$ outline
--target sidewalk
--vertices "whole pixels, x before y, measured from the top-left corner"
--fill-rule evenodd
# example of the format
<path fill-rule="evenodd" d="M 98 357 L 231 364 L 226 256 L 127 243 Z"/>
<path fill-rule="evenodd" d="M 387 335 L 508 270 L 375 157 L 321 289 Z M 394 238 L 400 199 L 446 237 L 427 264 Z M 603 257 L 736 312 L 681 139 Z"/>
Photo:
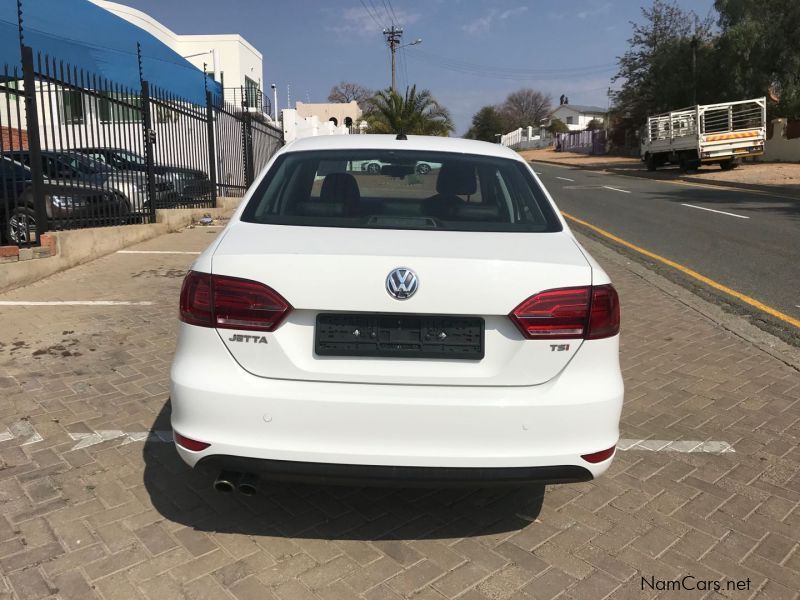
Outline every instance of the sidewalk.
<path fill-rule="evenodd" d="M 575 485 L 504 490 L 386 490 L 262 484 L 256 497 L 213 492 L 209 477 L 187 470 L 170 444 L 168 370 L 174 349 L 178 296 L 182 278 L 195 255 L 221 230 L 196 228 L 156 238 L 125 250 L 160 254 L 115 253 L 0 296 L 0 301 L 101 301 L 131 304 L 0 306 L 0 531 L 0 598 L 22 600 L 55 595 L 63 599 L 119 598 L 344 599 L 519 600 L 556 597 L 575 600 L 659 595 L 642 587 L 642 578 L 668 581 L 683 578 L 740 582 L 741 591 L 720 593 L 721 598 L 797 598 L 800 556 L 796 533 L 800 527 L 800 377 L 798 371 L 695 310 L 691 302 L 651 284 L 628 259 L 589 239 L 580 239 L 608 271 L 620 293 L 623 318 L 621 356 L 627 390 L 620 437 L 628 439 L 605 478 Z M 669 440 L 697 440 L 676 452 L 661 449 Z"/>
<path fill-rule="evenodd" d="M 552 149 L 524 150 L 519 154 L 527 160 L 581 168 L 610 171 L 616 174 L 666 180 L 673 180 L 712 185 L 726 186 L 784 195 L 800 199 L 800 163 L 744 163 L 734 170 L 724 171 L 717 165 L 703 166 L 698 172 L 689 175 L 681 174 L 677 167 L 666 166 L 654 172 L 648 172 L 641 161 L 636 157 L 598 156 L 567 152 L 556 152 Z"/>

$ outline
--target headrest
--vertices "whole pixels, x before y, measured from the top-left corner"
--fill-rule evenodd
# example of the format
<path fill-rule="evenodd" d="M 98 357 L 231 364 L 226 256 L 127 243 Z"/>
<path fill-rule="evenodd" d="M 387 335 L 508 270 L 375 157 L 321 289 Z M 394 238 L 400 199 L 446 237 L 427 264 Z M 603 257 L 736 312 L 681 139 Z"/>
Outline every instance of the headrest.
<path fill-rule="evenodd" d="M 474 166 L 466 164 L 444 164 L 439 171 L 436 187 L 436 191 L 440 194 L 461 195 L 471 195 L 476 193 L 477 189 L 477 180 Z"/>
<path fill-rule="evenodd" d="M 348 201 L 357 203 L 360 199 L 360 191 L 356 180 L 353 175 L 346 173 L 332 173 L 325 176 L 321 187 L 320 196 L 320 200 L 324 202 L 339 202 L 344 203 Z"/>

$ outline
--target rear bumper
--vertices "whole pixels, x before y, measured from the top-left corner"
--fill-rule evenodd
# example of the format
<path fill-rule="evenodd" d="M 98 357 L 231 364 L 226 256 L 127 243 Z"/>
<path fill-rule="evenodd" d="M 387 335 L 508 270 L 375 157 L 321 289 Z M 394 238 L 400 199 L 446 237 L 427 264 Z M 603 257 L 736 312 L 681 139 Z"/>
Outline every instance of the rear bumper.
<path fill-rule="evenodd" d="M 588 481 L 593 478 L 592 473 L 586 468 L 574 465 L 567 465 L 536 467 L 500 467 L 494 468 L 386 466 L 319 463 L 271 460 L 216 454 L 204 457 L 196 464 L 196 468 L 216 476 L 220 472 L 225 470 L 259 475 L 267 479 L 292 482 L 341 485 L 400 486 L 433 485 L 442 486 L 545 484 L 568 483 Z"/>
<path fill-rule="evenodd" d="M 547 383 L 534 386 L 436 386 L 357 384 L 270 379 L 254 376 L 240 367 L 224 346 L 215 330 L 181 324 L 178 349 L 171 373 L 172 427 L 179 434 L 211 445 L 199 453 L 175 446 L 186 464 L 258 472 L 279 477 L 310 475 L 373 480 L 390 477 L 440 481 L 452 476 L 455 480 L 578 481 L 597 477 L 609 467 L 611 459 L 592 465 L 580 457 L 612 447 L 618 440 L 623 387 L 618 358 L 618 338 L 586 341 L 565 369 Z"/>

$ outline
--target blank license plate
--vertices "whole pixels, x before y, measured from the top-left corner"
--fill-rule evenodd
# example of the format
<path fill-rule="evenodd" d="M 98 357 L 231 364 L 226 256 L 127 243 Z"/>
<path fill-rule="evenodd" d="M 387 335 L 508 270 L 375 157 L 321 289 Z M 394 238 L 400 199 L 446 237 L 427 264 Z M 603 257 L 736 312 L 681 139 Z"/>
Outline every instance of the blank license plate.
<path fill-rule="evenodd" d="M 485 326 L 483 318 L 395 314 L 358 314 L 322 313 L 317 316 L 315 335 L 315 351 L 317 355 L 332 356 L 393 357 L 479 360 L 484 357 L 484 334 Z"/>

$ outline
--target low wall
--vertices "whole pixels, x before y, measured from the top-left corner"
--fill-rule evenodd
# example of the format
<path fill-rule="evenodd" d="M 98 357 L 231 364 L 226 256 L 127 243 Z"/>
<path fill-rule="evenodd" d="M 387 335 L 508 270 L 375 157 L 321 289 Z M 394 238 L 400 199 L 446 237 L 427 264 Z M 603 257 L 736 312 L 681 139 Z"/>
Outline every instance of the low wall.
<path fill-rule="evenodd" d="M 800 137 L 788 139 L 787 134 L 787 119 L 781 118 L 772 121 L 772 136 L 766 140 L 764 151 L 763 160 L 768 161 L 793 162 L 800 162 Z"/>
<path fill-rule="evenodd" d="M 211 209 L 165 209 L 156 211 L 156 223 L 150 224 L 92 228 L 53 232 L 47 234 L 55 239 L 56 251 L 53 257 L 0 264 L 0 293 L 24 286 L 55 273 L 96 259 L 124 248 L 182 228 L 208 214 L 215 218 L 229 217 L 239 205 L 243 198 L 217 198 L 218 207 Z"/>

